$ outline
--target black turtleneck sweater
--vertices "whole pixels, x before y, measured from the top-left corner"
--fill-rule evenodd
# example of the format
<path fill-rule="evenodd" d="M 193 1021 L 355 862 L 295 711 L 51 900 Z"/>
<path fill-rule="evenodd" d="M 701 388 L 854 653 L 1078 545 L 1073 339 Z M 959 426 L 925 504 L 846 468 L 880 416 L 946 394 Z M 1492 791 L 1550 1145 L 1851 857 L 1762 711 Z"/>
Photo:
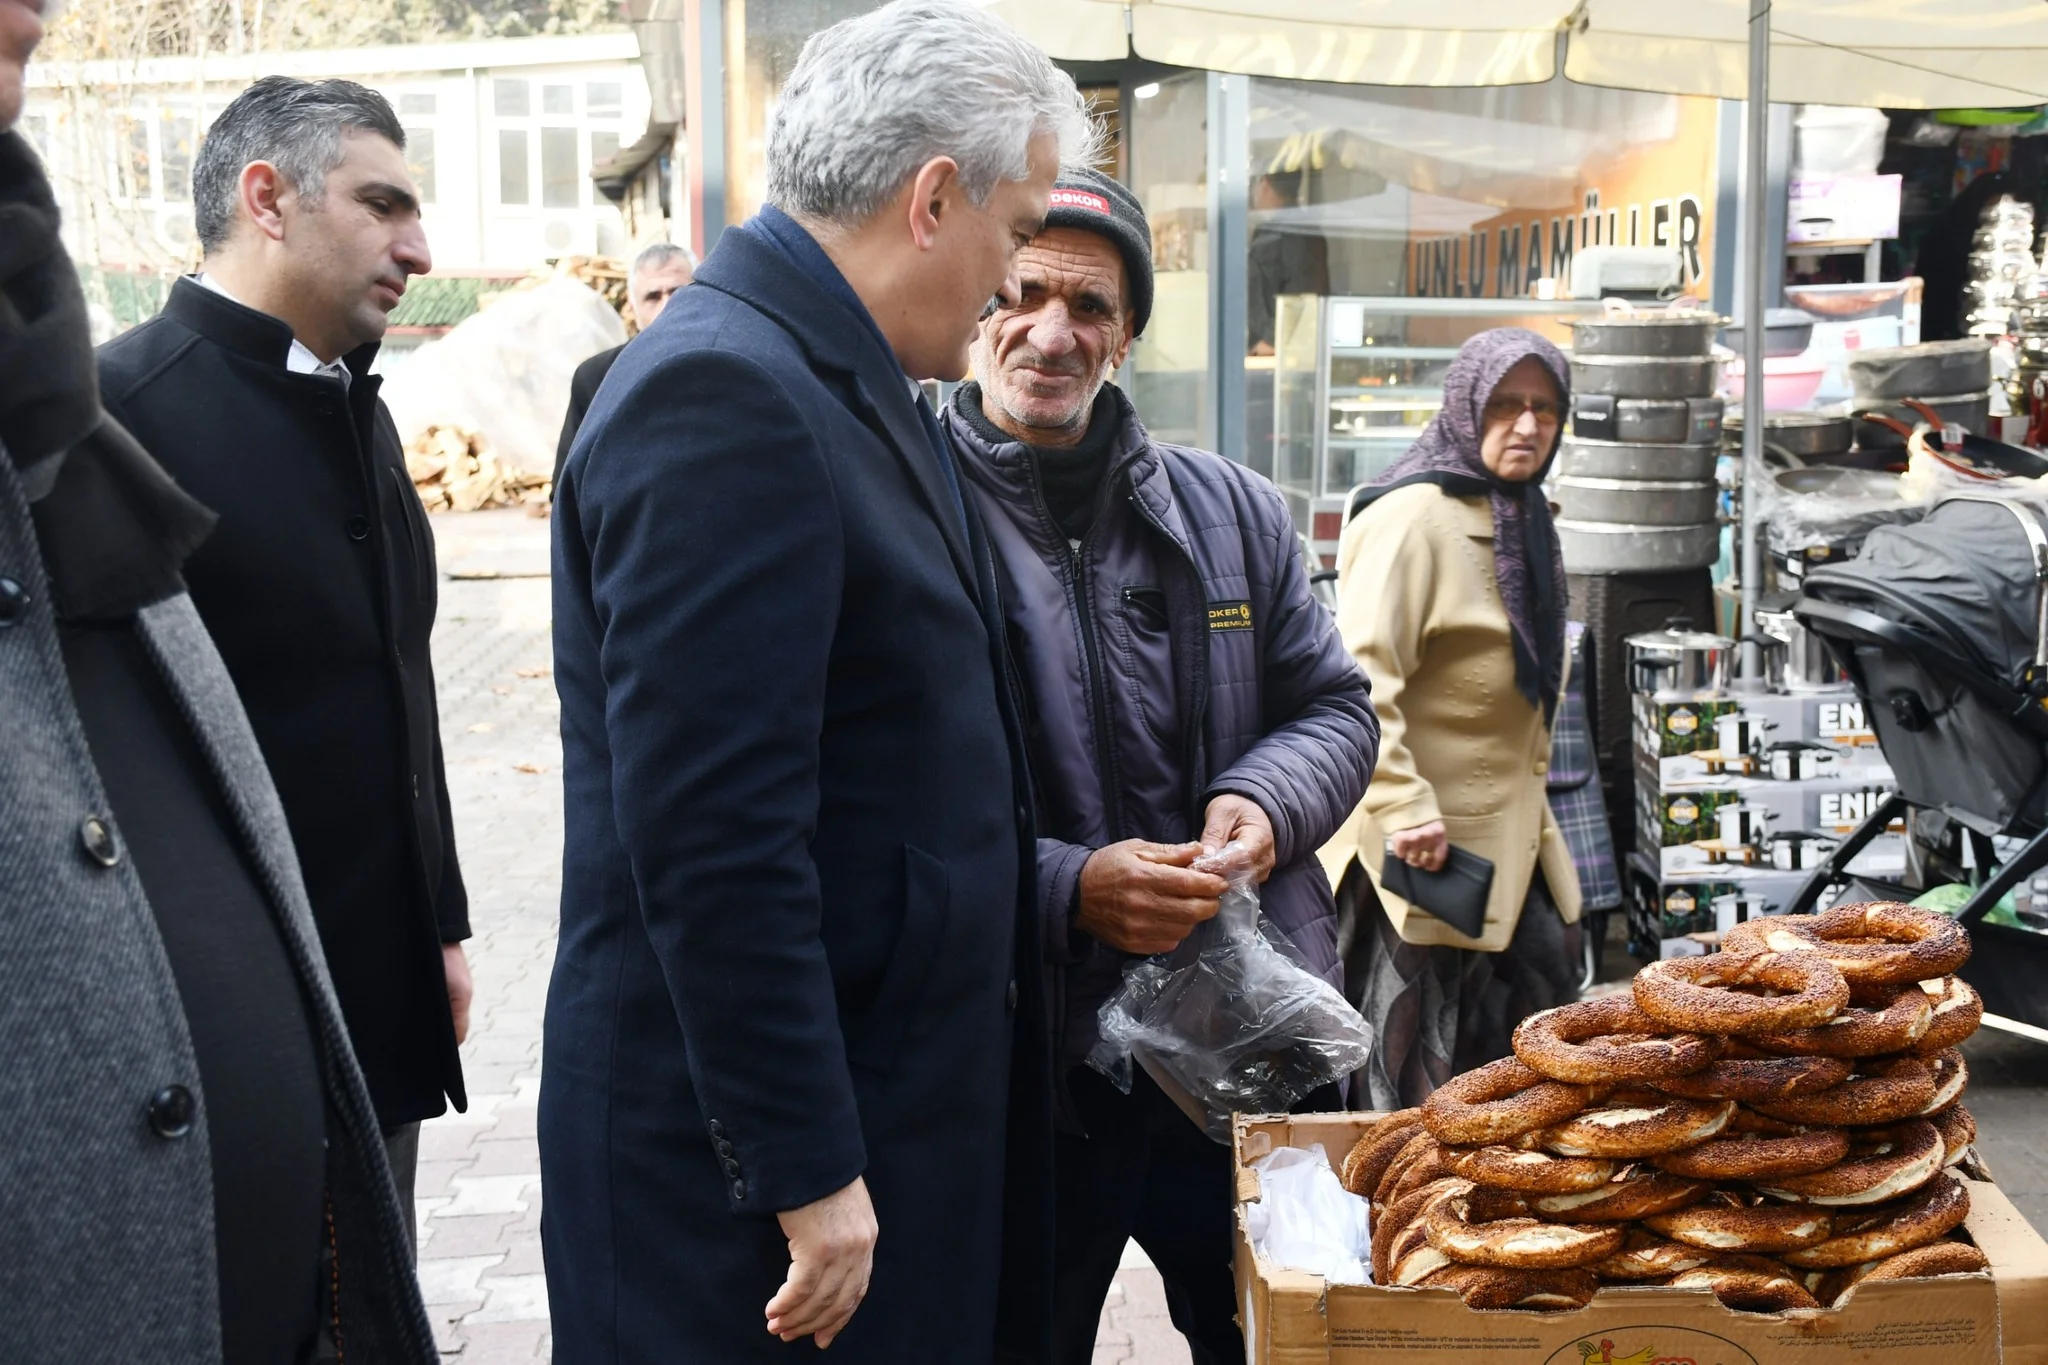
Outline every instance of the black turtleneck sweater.
<path fill-rule="evenodd" d="M 1034 479 L 1056 524 L 1070 541 L 1082 540 L 1101 512 L 1117 428 L 1117 409 L 1105 387 L 1096 397 L 1087 430 L 1075 445 L 1055 448 L 1022 441 L 995 425 L 983 411 L 984 396 L 978 384 L 968 383 L 956 408 L 975 431 L 990 442 L 1022 444 L 1031 455 Z"/>

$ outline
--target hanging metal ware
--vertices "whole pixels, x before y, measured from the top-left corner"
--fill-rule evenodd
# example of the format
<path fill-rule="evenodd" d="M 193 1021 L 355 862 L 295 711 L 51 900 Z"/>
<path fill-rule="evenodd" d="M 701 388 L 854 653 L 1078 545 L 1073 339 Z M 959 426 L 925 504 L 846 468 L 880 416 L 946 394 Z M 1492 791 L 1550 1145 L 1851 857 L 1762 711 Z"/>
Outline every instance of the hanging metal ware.
<path fill-rule="evenodd" d="M 1709 312 L 1673 313 L 1657 312 L 1575 320 L 1572 324 L 1574 357 L 1701 357 L 1709 352 L 1723 319 Z"/>

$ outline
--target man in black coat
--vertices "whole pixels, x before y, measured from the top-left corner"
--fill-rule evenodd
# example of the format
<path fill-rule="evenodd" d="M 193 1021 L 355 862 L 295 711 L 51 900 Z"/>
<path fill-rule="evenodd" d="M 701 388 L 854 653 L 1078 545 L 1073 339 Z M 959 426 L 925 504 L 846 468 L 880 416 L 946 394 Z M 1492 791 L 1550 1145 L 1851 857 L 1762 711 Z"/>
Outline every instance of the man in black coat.
<path fill-rule="evenodd" d="M 1050 1113 L 1036 977 L 1041 928 L 1025 906 L 1031 862 L 1028 802 L 985 543 L 969 521 L 956 469 L 913 377 L 960 377 L 979 314 L 1044 216 L 1057 161 L 1086 154 L 1091 130 L 1072 82 L 997 20 L 954 0 L 901 0 L 811 38 L 782 95 L 768 156 L 770 209 L 724 235 L 690 288 L 619 358 L 570 455 L 557 499 L 554 562 L 556 677 L 562 700 L 566 839 L 561 934 L 547 1012 L 540 1112 L 544 1247 L 557 1363 L 782 1361 L 830 1342 L 833 1359 L 896 1365 L 1043 1356 Z M 999 1284 L 1015 1315 L 997 1326 Z"/>
<path fill-rule="evenodd" d="M 178 281 L 161 315 L 101 348 L 100 381 L 107 405 L 191 494 L 219 514 L 218 527 L 185 567 L 191 594 L 239 689 L 281 796 L 339 999 L 380 1120 L 402 1199 L 410 1208 L 419 1122 L 465 1102 L 456 1047 L 466 1026 L 470 984 L 460 942 L 470 933 L 444 778 L 429 640 L 437 599 L 432 537 L 369 363 L 407 278 L 431 266 L 395 115 L 379 94 L 352 83 L 269 77 L 250 86 L 214 123 L 194 165 L 194 202 L 205 273 Z"/>
<path fill-rule="evenodd" d="M 629 268 L 627 280 L 629 301 L 637 335 L 649 328 L 675 293 L 691 283 L 698 263 L 689 249 L 670 242 L 655 242 L 642 249 Z M 624 349 L 624 343 L 590 356 L 573 372 L 569 403 L 559 440 L 553 480 L 559 484 L 562 469 L 577 434 L 602 382 Z"/>

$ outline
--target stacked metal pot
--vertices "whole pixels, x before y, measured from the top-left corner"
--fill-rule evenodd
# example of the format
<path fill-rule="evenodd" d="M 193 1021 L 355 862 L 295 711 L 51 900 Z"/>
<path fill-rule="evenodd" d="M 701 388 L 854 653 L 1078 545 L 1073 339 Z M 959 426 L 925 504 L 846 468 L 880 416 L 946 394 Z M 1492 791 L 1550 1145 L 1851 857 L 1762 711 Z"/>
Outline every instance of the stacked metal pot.
<path fill-rule="evenodd" d="M 1856 444 L 1863 451 L 1904 451 L 1911 428 L 1923 421 L 1957 426 L 1975 435 L 1988 435 L 1991 395 L 1991 344 L 1978 337 L 1898 347 L 1853 352 L 1847 365 L 1856 413 Z M 1867 413 L 1891 420 L 1871 420 Z"/>
<path fill-rule="evenodd" d="M 1608 316 L 1574 322 L 1572 363 L 1573 409 L 1552 482 L 1562 553 L 1570 573 L 1599 575 L 1692 569 L 1712 564 L 1718 556 L 1720 534 L 1715 466 L 1719 448 L 1723 403 L 1714 395 L 1718 365 L 1710 349 L 1722 320 L 1706 312 L 1659 312 Z"/>

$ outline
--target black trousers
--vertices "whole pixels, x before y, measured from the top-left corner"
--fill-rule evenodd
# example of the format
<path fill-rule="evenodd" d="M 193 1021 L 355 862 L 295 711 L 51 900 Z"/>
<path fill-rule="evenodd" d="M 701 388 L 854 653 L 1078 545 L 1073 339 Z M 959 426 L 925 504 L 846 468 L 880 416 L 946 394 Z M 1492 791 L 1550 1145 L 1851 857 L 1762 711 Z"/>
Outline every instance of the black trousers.
<path fill-rule="evenodd" d="M 1094 1070 L 1081 1066 L 1067 1073 L 1068 1085 L 1087 1136 L 1058 1134 L 1055 1151 L 1056 1218 L 1055 1315 L 1056 1360 L 1061 1365 L 1090 1365 L 1101 1312 L 1127 1240 L 1135 1240 L 1161 1273 L 1172 1323 L 1188 1341 L 1194 1365 L 1240 1365 L 1245 1350 L 1238 1325 L 1233 1270 L 1234 1196 L 1230 1150 L 1207 1137 L 1141 1070 L 1135 1068 L 1132 1092 L 1126 1096 Z M 1342 1108 L 1335 1086 L 1320 1089 L 1295 1108 L 1305 1112 Z"/>
<path fill-rule="evenodd" d="M 1087 1136 L 1058 1134 L 1055 1151 L 1056 1226 L 1055 1339 L 1058 1365 L 1090 1365 L 1101 1312 L 1127 1240 L 1136 1240 L 1160 1271 L 1173 1324 L 1188 1340 L 1195 1365 L 1236 1365 L 1245 1355 L 1236 1321 L 1232 1257 L 1233 1201 L 1229 1150 L 1206 1136 L 1136 1067 L 1132 1092 L 1126 1096 L 1094 1070 L 1082 1066 L 1068 1073 L 1068 1085 Z"/>

